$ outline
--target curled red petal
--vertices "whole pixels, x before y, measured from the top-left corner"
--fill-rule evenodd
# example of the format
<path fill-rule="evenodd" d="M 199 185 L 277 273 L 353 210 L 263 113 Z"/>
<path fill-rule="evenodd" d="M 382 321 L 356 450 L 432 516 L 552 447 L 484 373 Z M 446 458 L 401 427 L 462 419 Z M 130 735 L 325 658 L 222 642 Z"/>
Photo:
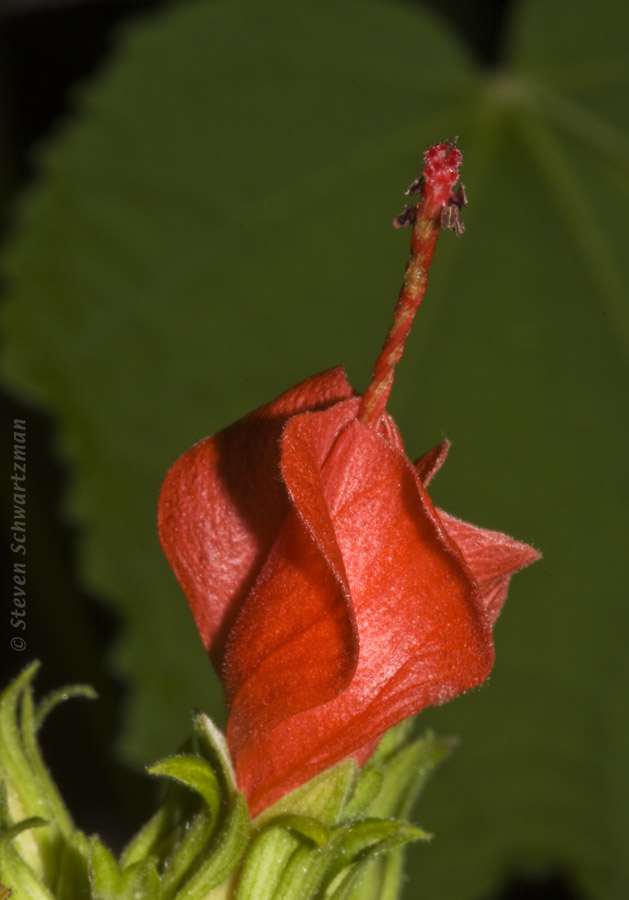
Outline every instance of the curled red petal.
<path fill-rule="evenodd" d="M 438 513 L 448 533 L 459 548 L 472 574 L 479 584 L 481 600 L 491 625 L 495 623 L 506 598 L 510 579 L 513 574 L 541 558 L 541 554 L 534 548 L 499 532 L 480 528 L 467 523 L 439 510 Z"/>
<path fill-rule="evenodd" d="M 340 430 L 355 417 L 358 399 L 335 404 L 324 414 L 303 413 L 311 426 L 308 431 L 309 441 L 302 441 L 289 422 L 282 438 L 282 473 L 287 490 L 294 504 L 282 527 L 256 582 L 242 606 L 229 637 L 223 670 L 223 678 L 230 710 L 228 737 L 234 754 L 244 744 L 258 739 L 283 720 L 315 705 L 321 705 L 347 686 L 356 667 L 357 643 L 354 618 L 343 561 L 320 483 L 320 470 Z"/>
<path fill-rule="evenodd" d="M 163 549 L 186 595 L 202 638 L 216 666 L 220 666 L 226 636 L 236 613 L 266 557 L 289 510 L 288 497 L 279 477 L 279 441 L 284 424 L 290 416 L 311 409 L 323 409 L 354 394 L 340 367 L 310 378 L 228 428 L 194 446 L 174 463 L 164 481 L 158 505 L 158 528 Z"/>
<path fill-rule="evenodd" d="M 240 783 L 246 792 L 254 814 L 287 791 L 347 756 L 360 754 L 390 726 L 430 704 L 440 703 L 485 680 L 494 660 L 490 628 L 477 595 L 477 587 L 446 532 L 409 461 L 389 441 L 354 420 L 340 432 L 315 484 L 293 483 L 291 491 L 296 510 L 307 510 L 313 504 L 310 495 L 315 489 L 325 500 L 348 582 L 359 641 L 359 661 L 348 688 L 329 701 L 282 720 L 271 732 L 248 735 L 243 722 L 228 724 L 228 732 Z M 287 425 L 283 437 L 283 471 L 299 466 L 317 419 L 331 416 L 332 411 L 294 417 Z M 316 516 L 309 521 L 318 540 Z"/>

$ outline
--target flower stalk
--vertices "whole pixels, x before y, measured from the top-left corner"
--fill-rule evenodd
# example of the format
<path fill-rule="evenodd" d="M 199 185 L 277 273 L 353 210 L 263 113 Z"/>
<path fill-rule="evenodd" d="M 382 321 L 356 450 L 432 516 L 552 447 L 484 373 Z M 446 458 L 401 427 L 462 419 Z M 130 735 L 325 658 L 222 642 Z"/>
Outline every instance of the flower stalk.
<path fill-rule="evenodd" d="M 372 379 L 363 397 L 357 417 L 362 424 L 376 428 L 384 412 L 393 383 L 395 368 L 401 357 L 418 308 L 424 295 L 439 233 L 442 227 L 452 229 L 459 237 L 465 230 L 458 211 L 467 203 L 463 185 L 456 194 L 454 189 L 458 181 L 462 155 L 454 140 L 430 147 L 425 153 L 423 174 L 408 187 L 406 195 L 421 195 L 418 206 L 409 205 L 393 220 L 394 228 L 412 224 L 411 249 L 403 283 L 393 317 L 393 322 L 375 366 Z"/>

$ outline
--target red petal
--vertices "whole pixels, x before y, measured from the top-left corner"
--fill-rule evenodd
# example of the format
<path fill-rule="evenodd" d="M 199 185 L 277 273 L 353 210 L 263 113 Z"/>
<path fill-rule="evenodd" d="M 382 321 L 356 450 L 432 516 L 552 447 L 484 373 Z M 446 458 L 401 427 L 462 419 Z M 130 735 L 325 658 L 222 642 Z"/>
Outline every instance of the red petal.
<path fill-rule="evenodd" d="M 323 409 L 353 394 L 341 367 L 310 378 L 228 428 L 194 446 L 175 463 L 166 476 L 159 499 L 158 524 L 162 546 L 189 602 L 202 638 L 218 668 L 226 636 L 239 606 L 254 580 L 289 509 L 288 497 L 279 477 L 279 439 L 287 417 L 311 409 Z"/>
<path fill-rule="evenodd" d="M 267 733 L 281 721 L 303 710 L 327 701 L 347 685 L 356 667 L 357 639 L 343 562 L 326 505 L 319 488 L 319 472 L 340 430 L 356 416 L 357 399 L 335 404 L 325 415 L 305 413 L 304 417 L 311 421 L 310 442 L 291 440 L 290 422 L 284 431 L 282 471 L 290 495 L 298 493 L 304 502 L 289 514 L 251 592 L 246 599 L 230 634 L 226 650 L 223 677 L 230 713 L 229 738 L 232 748 L 245 744 Z M 285 464 L 287 446 L 290 450 L 290 465 Z"/>
<path fill-rule="evenodd" d="M 314 443 L 315 421 L 331 416 L 332 410 L 315 415 L 297 416 L 288 423 L 284 432 L 282 468 L 296 507 L 333 570 L 336 550 L 330 550 L 327 529 L 319 530 L 320 513 L 312 513 L 324 502 L 327 506 L 350 589 L 360 648 L 357 668 L 347 690 L 325 703 L 286 718 L 267 734 L 247 732 L 246 721 L 235 722 L 236 709 L 232 710 L 228 731 L 241 786 L 245 789 L 255 814 L 282 794 L 347 756 L 364 754 L 364 748 L 392 725 L 428 705 L 443 702 L 486 679 L 494 654 L 490 629 L 458 550 L 452 545 L 410 462 L 385 439 L 354 420 L 340 433 L 321 473 L 309 472 L 308 478 L 291 477 L 302 468 L 308 442 Z M 294 677 L 301 680 L 304 662 Z"/>
<path fill-rule="evenodd" d="M 480 598 L 492 626 L 496 620 L 507 596 L 510 577 L 516 572 L 541 558 L 541 554 L 537 550 L 502 533 L 473 526 L 439 510 L 438 513 L 449 535 L 459 548 L 474 577 L 480 585 Z"/>
<path fill-rule="evenodd" d="M 415 462 L 415 467 L 423 485 L 427 487 L 442 466 L 446 459 L 451 445 L 446 438 L 441 443 L 430 450 Z"/>

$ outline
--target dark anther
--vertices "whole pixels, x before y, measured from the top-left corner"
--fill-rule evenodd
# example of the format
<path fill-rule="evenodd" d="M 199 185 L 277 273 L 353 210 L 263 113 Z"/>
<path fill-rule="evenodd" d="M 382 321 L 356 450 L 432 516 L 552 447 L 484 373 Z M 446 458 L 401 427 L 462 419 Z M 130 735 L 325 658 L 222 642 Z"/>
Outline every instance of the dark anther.
<path fill-rule="evenodd" d="M 420 176 L 413 181 L 405 191 L 405 195 L 410 196 L 421 194 L 423 190 L 425 180 L 423 176 Z"/>
<path fill-rule="evenodd" d="M 456 203 L 450 202 L 442 208 L 441 215 L 441 228 L 448 229 L 453 231 L 457 237 L 461 236 L 465 230 L 465 226 L 461 218 L 459 206 Z"/>
<path fill-rule="evenodd" d="M 393 227 L 397 229 L 413 224 L 416 217 L 417 207 L 413 205 L 407 205 L 399 215 L 393 218 Z"/>
<path fill-rule="evenodd" d="M 460 209 L 466 207 L 468 202 L 465 187 L 463 183 L 461 183 L 456 193 L 453 193 L 451 199 L 458 207 Z"/>

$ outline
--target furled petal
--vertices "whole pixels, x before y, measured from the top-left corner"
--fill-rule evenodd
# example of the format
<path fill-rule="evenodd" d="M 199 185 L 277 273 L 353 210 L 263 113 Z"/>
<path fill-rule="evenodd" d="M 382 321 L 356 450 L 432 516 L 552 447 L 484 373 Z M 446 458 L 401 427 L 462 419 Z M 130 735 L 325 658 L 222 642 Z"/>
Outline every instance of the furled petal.
<path fill-rule="evenodd" d="M 415 466 L 416 470 L 423 485 L 427 487 L 442 466 L 446 459 L 451 445 L 446 438 L 442 442 L 433 448 L 416 461 Z"/>
<path fill-rule="evenodd" d="M 440 510 L 437 512 L 449 535 L 461 550 L 464 558 L 480 588 L 480 599 L 486 611 L 490 624 L 494 624 L 506 599 L 510 577 L 516 572 L 541 558 L 541 554 L 532 547 L 499 532 L 483 529 L 462 521 Z"/>
<path fill-rule="evenodd" d="M 302 502 L 292 508 L 283 525 L 256 582 L 245 601 L 229 636 L 222 675 L 230 711 L 230 740 L 233 746 L 257 740 L 283 720 L 314 705 L 321 705 L 347 686 L 356 667 L 358 650 L 355 622 L 344 565 L 320 483 L 319 473 L 340 430 L 355 417 L 358 400 L 348 400 L 329 409 L 325 415 L 309 413 L 303 415 L 310 423 L 310 442 L 296 451 L 290 479 L 285 482 L 290 496 L 297 490 Z"/>
<path fill-rule="evenodd" d="M 456 546 L 452 543 L 409 460 L 386 439 L 353 420 L 340 433 L 322 469 L 304 468 L 304 459 L 318 458 L 313 446 L 322 427 L 316 422 L 332 416 L 333 410 L 294 417 L 285 428 L 282 440 L 282 473 L 296 509 L 333 571 L 337 552 L 343 560 L 359 642 L 359 661 L 348 688 L 321 706 L 311 708 L 285 718 L 269 732 L 250 726 L 242 714 L 249 706 L 234 703 L 227 729 L 240 783 L 247 795 L 254 814 L 282 794 L 349 755 L 361 756 L 388 727 L 428 705 L 443 702 L 486 679 L 494 659 L 491 632 L 474 583 Z M 325 502 L 335 535 L 335 547 L 330 547 L 328 526 L 318 511 Z M 253 690 L 255 675 L 249 678 L 245 692 Z M 299 668 L 293 680 L 303 677 Z"/>
<path fill-rule="evenodd" d="M 202 638 L 217 667 L 221 661 L 226 636 L 240 604 L 251 586 L 289 510 L 288 498 L 279 476 L 279 438 L 289 416 L 311 409 L 324 409 L 353 395 L 342 369 L 337 368 L 310 378 L 228 428 L 194 446 L 175 463 L 168 473 L 161 492 L 158 513 L 158 526 L 162 546 L 189 602 Z"/>

